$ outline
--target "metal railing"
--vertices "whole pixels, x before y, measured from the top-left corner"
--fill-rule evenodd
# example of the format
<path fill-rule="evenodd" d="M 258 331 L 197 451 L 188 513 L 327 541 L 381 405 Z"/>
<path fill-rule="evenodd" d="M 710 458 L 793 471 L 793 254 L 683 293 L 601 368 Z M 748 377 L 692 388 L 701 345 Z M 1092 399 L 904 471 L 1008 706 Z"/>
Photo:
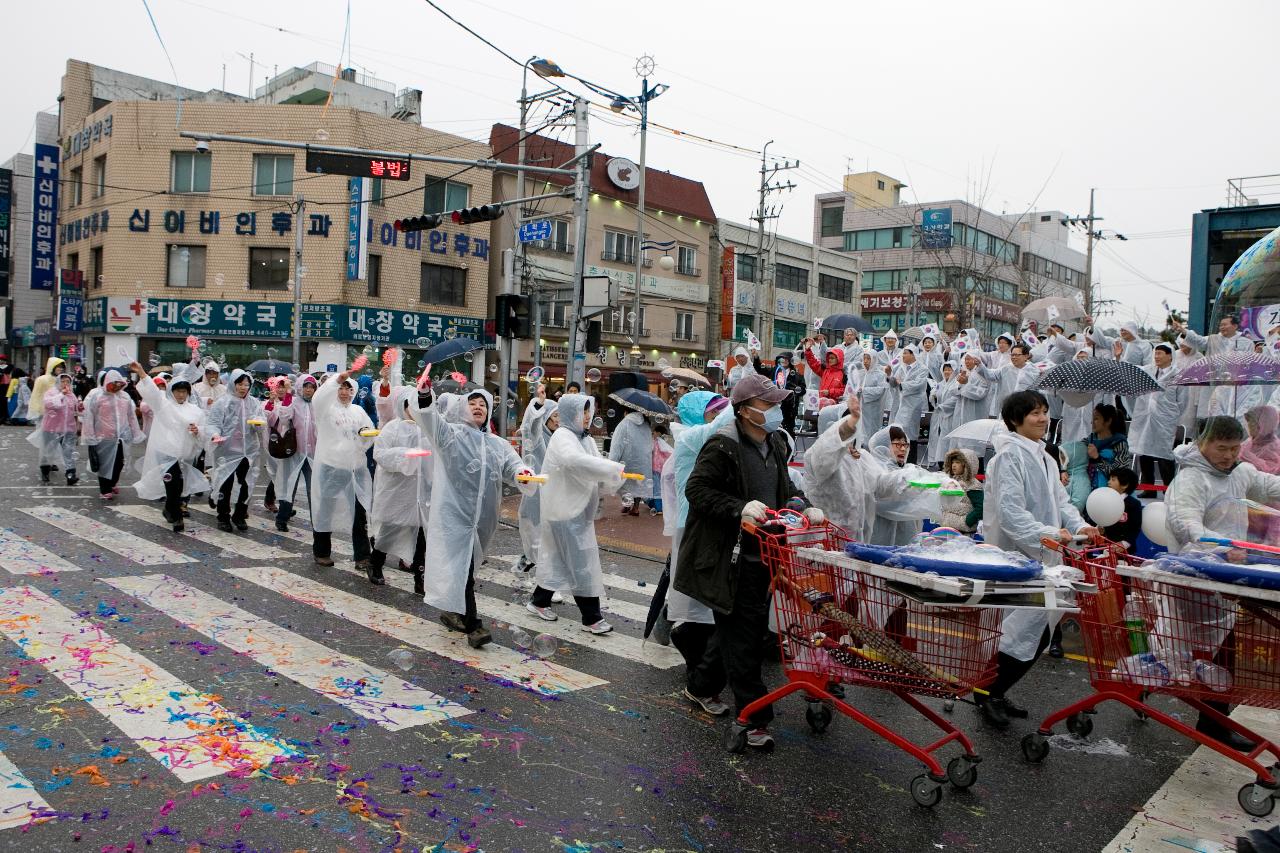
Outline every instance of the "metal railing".
<path fill-rule="evenodd" d="M 615 251 L 605 250 L 601 252 L 601 261 L 629 264 L 635 264 L 635 257 L 634 253 L 622 253 Z"/>

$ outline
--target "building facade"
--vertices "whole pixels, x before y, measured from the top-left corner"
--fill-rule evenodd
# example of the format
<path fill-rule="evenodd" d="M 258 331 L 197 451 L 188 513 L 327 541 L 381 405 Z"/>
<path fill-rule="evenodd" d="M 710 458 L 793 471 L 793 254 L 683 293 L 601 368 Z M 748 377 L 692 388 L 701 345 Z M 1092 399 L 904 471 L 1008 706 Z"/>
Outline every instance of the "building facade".
<path fill-rule="evenodd" d="M 387 98 L 386 114 L 348 107 L 313 104 L 312 87 L 285 94 L 268 84 L 267 103 L 220 93 L 204 93 L 178 104 L 169 85 L 133 77 L 127 87 L 119 85 L 121 73 L 69 60 L 61 97 L 61 197 L 59 201 L 57 323 L 64 335 L 84 340 L 91 367 L 134 359 L 167 364 L 187 356 L 186 337 L 194 334 L 233 367 L 271 356 L 289 361 L 294 324 L 294 280 L 302 281 L 301 366 L 313 370 L 346 363 L 353 349 L 398 345 L 412 349 L 456 335 L 484 338 L 488 309 L 489 231 L 487 224 L 442 227 L 429 232 L 402 234 L 393 227 L 394 220 L 449 208 L 491 201 L 491 172 L 413 161 L 408 180 L 355 178 L 307 172 L 302 150 L 216 142 L 199 149 L 181 130 L 393 151 L 444 152 L 455 158 L 485 159 L 488 145 L 419 126 L 416 109 L 399 119 L 395 97 Z M 81 302 L 79 329 L 62 302 Z M 302 264 L 295 263 L 295 237 L 302 231 Z M 297 69 L 280 76 L 297 88 Z"/>
<path fill-rule="evenodd" d="M 643 371 L 652 386 L 666 386 L 661 373 L 666 366 L 703 370 L 717 348 L 711 305 L 714 211 L 702 183 L 651 167 L 647 168 L 644 243 L 670 244 L 670 248 L 646 249 L 636 244 L 637 217 L 636 164 L 598 151 L 592 159 L 584 276 L 610 278 L 617 298 L 598 319 L 601 325 L 600 341 L 584 353 L 586 370 L 598 369 L 605 388 L 611 373 Z M 516 216 L 514 207 L 492 225 L 494 258 L 516 247 L 520 219 L 550 222 L 550 238 L 528 243 L 515 271 L 521 290 L 537 303 L 536 338 L 516 341 L 518 369 L 522 375 L 539 361 L 553 387 L 564 380 L 571 309 L 575 234 L 571 197 L 531 202 Z M 564 176 L 526 175 L 523 197 L 518 191 L 516 174 L 502 171 L 494 177 L 494 199 L 506 201 L 554 192 L 570 183 Z M 540 135 L 526 139 L 526 163 L 559 166 L 574 158 L 574 146 Z M 512 164 L 518 162 L 518 130 L 495 124 L 490 139 L 495 158 Z M 639 318 L 639 356 L 634 355 L 635 253 L 642 253 L 643 269 Z M 502 271 L 497 263 L 490 268 L 490 300 L 502 291 Z M 519 382 L 520 398 L 527 396 L 527 383 Z"/>
<path fill-rule="evenodd" d="M 1228 181 L 1228 206 L 1203 210 L 1192 215 L 1190 286 L 1188 322 L 1192 328 L 1216 333 L 1217 327 L 1212 322 L 1219 287 L 1228 270 L 1250 246 L 1280 225 L 1280 204 L 1259 204 L 1254 192 L 1265 193 L 1277 175 L 1239 178 Z M 1272 312 L 1251 311 L 1241 312 L 1242 330 L 1252 337 L 1264 340 Z M 1274 308 L 1280 301 L 1280 294 L 1273 286 L 1262 293 L 1250 294 L 1247 304 L 1230 305 L 1228 310 Z M 1259 313 L 1264 315 L 1260 323 L 1256 318 Z"/>
<path fill-rule="evenodd" d="M 762 245 L 759 228 L 721 219 L 716 224 L 717 263 L 715 280 L 719 285 L 721 358 L 746 339 L 746 329 L 753 331 L 767 351 L 761 354 L 766 359 L 775 352 L 792 349 L 800 340 L 812 334 L 814 321 L 839 313 L 857 313 L 862 284 L 861 259 L 851 255 L 792 238 L 767 233 Z"/>
<path fill-rule="evenodd" d="M 1085 256 L 1069 246 L 1065 214 L 1058 211 L 1034 211 L 1016 215 L 996 214 L 961 200 L 875 206 L 878 199 L 896 194 L 902 185 L 876 172 L 846 177 L 846 191 L 816 195 L 814 211 L 814 243 L 826 248 L 854 254 L 862 260 L 863 280 L 859 310 L 880 332 L 933 322 L 950 332 L 973 326 L 989 337 L 1018 330 L 1021 306 L 1044 296 L 1083 296 Z M 869 180 L 885 184 L 878 197 L 847 188 L 864 186 Z"/>

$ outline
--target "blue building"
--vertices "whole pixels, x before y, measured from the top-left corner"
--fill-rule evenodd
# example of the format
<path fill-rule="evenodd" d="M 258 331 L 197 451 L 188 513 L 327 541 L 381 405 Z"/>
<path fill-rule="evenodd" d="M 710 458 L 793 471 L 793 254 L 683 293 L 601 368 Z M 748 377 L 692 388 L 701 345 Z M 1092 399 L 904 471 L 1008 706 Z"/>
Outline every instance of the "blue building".
<path fill-rule="evenodd" d="M 1193 215 L 1192 230 L 1189 311 L 1188 323 L 1193 328 L 1213 333 L 1217 328 L 1207 328 L 1222 279 L 1235 261 L 1255 242 L 1280 225 L 1280 204 L 1260 204 L 1241 190 L 1245 181 L 1260 181 L 1255 179 L 1235 179 L 1230 183 L 1229 206 L 1204 210 Z"/>

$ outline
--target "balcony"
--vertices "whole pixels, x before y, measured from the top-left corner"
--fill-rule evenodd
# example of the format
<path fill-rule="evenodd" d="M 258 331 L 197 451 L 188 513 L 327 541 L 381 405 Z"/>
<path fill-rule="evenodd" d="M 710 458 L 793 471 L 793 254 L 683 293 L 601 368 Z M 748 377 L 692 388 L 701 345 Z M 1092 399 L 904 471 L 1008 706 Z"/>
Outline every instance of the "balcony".
<path fill-rule="evenodd" d="M 676 272 L 682 275 L 695 277 L 699 276 L 703 273 L 699 268 L 692 266 L 678 266 Z"/>
<path fill-rule="evenodd" d="M 697 343 L 700 337 L 696 333 L 684 334 L 676 330 L 672 335 L 672 340 L 680 342 Z"/>
<path fill-rule="evenodd" d="M 634 253 L 623 253 L 615 251 L 605 250 L 601 253 L 601 261 L 621 264 L 634 265 L 636 260 Z"/>
<path fill-rule="evenodd" d="M 535 241 L 529 244 L 532 248 L 555 253 L 569 255 L 573 255 L 575 247 L 572 242 L 565 241 Z"/>

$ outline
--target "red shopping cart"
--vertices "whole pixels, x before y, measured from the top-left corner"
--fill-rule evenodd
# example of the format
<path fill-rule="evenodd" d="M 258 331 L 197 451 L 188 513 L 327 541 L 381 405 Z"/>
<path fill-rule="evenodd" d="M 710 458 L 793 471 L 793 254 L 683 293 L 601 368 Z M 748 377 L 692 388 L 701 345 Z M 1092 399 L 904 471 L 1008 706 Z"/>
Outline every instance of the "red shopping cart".
<path fill-rule="evenodd" d="M 727 733 L 725 746 L 734 753 L 744 750 L 751 714 L 801 690 L 808 702 L 806 721 L 815 734 L 826 731 L 836 710 L 926 765 L 927 772 L 912 779 L 909 790 L 916 803 L 929 808 L 940 802 L 944 782 L 964 790 L 976 782 L 979 759 L 968 736 L 917 697 L 961 698 L 992 681 L 999 637 L 1000 610 L 926 605 L 894 592 L 882 578 L 860 570 L 855 560 L 825 559 L 813 550 L 842 554 L 850 539 L 842 529 L 829 524 L 807 528 L 774 522 L 761 526 L 746 526 L 744 534 L 758 537 L 762 559 L 771 571 L 774 606 L 780 640 L 791 647 L 781 655 L 787 683 L 744 708 Z M 918 744 L 831 693 L 836 684 L 890 691 L 944 733 L 932 743 Z M 953 740 L 964 750 L 943 767 L 936 754 Z"/>
<path fill-rule="evenodd" d="M 1082 738 L 1091 734 L 1096 706 L 1107 701 L 1119 701 L 1139 714 L 1218 752 L 1254 772 L 1257 781 L 1243 785 L 1238 794 L 1239 805 L 1252 816 L 1264 817 L 1271 812 L 1280 791 L 1280 763 L 1269 768 L 1260 761 L 1267 752 L 1280 759 L 1277 745 L 1209 706 L 1207 702 L 1240 704 L 1271 709 L 1280 708 L 1280 593 L 1154 569 L 1125 554 L 1120 546 L 1106 542 L 1100 546 L 1062 550 L 1066 564 L 1082 571 L 1098 591 L 1079 596 L 1081 625 L 1093 694 L 1046 717 L 1037 732 L 1026 735 L 1021 744 L 1024 757 L 1038 764 L 1049 752 L 1047 737 L 1057 723 L 1065 720 L 1068 731 Z M 1150 694 L 1171 695 L 1221 726 L 1257 744 L 1249 753 L 1239 751 L 1145 703 Z"/>

